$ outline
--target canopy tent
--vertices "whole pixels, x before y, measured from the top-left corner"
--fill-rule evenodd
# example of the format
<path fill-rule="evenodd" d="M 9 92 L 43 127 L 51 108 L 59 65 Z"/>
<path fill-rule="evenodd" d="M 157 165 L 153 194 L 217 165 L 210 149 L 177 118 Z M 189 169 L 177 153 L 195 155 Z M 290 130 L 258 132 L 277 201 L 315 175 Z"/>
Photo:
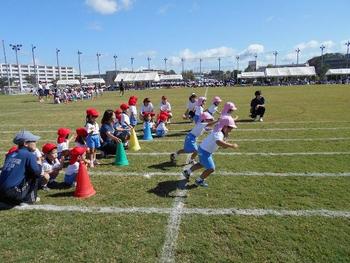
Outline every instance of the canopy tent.
<path fill-rule="evenodd" d="M 350 68 L 342 68 L 340 69 L 329 69 L 326 73 L 327 76 L 334 75 L 350 75 Z"/>
<path fill-rule="evenodd" d="M 266 77 L 293 77 L 310 76 L 314 76 L 316 75 L 315 68 L 312 66 L 308 66 L 310 67 L 291 67 L 271 68 L 266 68 L 265 73 L 266 73 Z"/>
<path fill-rule="evenodd" d="M 97 83 L 101 84 L 105 84 L 105 80 L 102 78 L 94 78 L 90 79 L 84 79 L 82 80 L 82 84 L 93 84 Z"/>
<path fill-rule="evenodd" d="M 57 81 L 57 85 L 80 85 L 80 84 L 79 80 L 75 79 L 72 79 L 68 80 L 59 80 Z"/>
<path fill-rule="evenodd" d="M 263 72 L 242 72 L 242 73 L 237 75 L 237 78 L 242 79 L 252 79 L 263 78 L 265 77 L 265 73 Z"/>
<path fill-rule="evenodd" d="M 183 76 L 180 74 L 173 74 L 169 75 L 161 75 L 160 77 L 160 81 L 173 80 L 183 80 Z"/>
<path fill-rule="evenodd" d="M 136 73 L 120 73 L 116 76 L 115 81 L 115 82 L 119 82 L 122 80 L 125 82 L 135 82 L 140 81 L 138 82 L 145 81 L 159 82 L 160 78 L 157 72 L 138 72 Z"/>

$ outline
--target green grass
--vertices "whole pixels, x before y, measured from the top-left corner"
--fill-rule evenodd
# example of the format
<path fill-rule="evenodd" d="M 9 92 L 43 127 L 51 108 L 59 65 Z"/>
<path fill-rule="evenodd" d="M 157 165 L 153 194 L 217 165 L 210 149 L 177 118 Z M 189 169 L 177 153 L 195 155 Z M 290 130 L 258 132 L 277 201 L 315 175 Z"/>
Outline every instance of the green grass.
<path fill-rule="evenodd" d="M 35 261 L 63 262 L 70 261 L 105 262 L 155 262 L 159 260 L 166 233 L 168 215 L 152 214 L 108 214 L 9 210 L 0 212 L 0 262 L 22 262 Z M 175 258 L 177 262 L 347 262 L 350 256 L 350 219 L 321 217 L 229 216 L 183 215 L 181 223 Z M 258 208 L 282 210 L 321 209 L 349 211 L 349 197 L 350 177 L 295 177 L 223 176 L 221 172 L 335 173 L 350 172 L 350 155 L 275 156 L 215 155 L 217 171 L 208 178 L 209 189 L 195 188 L 189 190 L 185 199 L 185 208 Z M 324 86 L 276 87 L 261 87 L 266 100 L 267 109 L 264 123 L 244 122 L 248 119 L 249 103 L 257 87 L 225 88 L 209 88 L 208 100 L 217 95 L 227 101 L 234 101 L 238 108 L 236 114 L 242 122 L 237 122 L 238 129 L 232 132 L 229 139 L 287 139 L 350 138 L 350 116 L 348 112 L 350 92 L 349 86 L 343 85 Z M 84 125 L 86 107 L 96 107 L 102 115 L 105 109 L 115 109 L 131 95 L 138 95 L 140 104 L 144 97 L 150 97 L 155 107 L 159 107 L 160 97 L 165 94 L 172 104 L 174 117 L 168 137 L 148 142 L 141 142 L 141 153 L 162 152 L 171 152 L 182 148 L 186 131 L 194 125 L 184 122 L 181 118 L 190 93 L 204 94 L 205 89 L 174 89 L 138 91 L 128 91 L 125 98 L 120 98 L 116 92 L 107 92 L 97 100 L 57 105 L 47 102 L 40 104 L 34 96 L 0 96 L 0 116 L 2 123 L 0 130 L 0 151 L 5 153 L 12 145 L 12 139 L 19 129 L 26 128 L 41 136 L 40 147 L 47 141 L 56 142 L 56 130 L 60 127 L 68 127 L 73 130 Z M 113 166 L 113 158 L 100 160 L 104 165 L 94 168 L 94 172 L 109 173 L 92 175 L 91 180 L 98 194 L 88 199 L 77 199 L 72 196 L 74 189 L 40 191 L 41 203 L 46 204 L 97 207 L 103 206 L 172 208 L 179 178 L 165 175 L 148 178 L 140 176 L 127 176 L 129 173 L 172 172 L 180 173 L 184 166 L 186 156 L 181 156 L 176 166 L 169 164 L 169 155 L 143 156 L 128 155 L 130 165 L 126 167 Z M 350 140 L 315 141 L 239 141 L 239 153 L 254 152 L 349 152 Z M 199 171 L 194 174 L 190 184 L 199 175 Z M 62 171 L 57 181 L 62 181 L 64 176 Z M 317 128 L 340 128 L 327 130 L 317 130 Z M 0 155 L 0 162 L 4 161 L 4 154 Z M 306 130 L 292 130 L 299 127 Z M 115 176 L 114 172 L 125 176 Z M 223 153 L 231 151 L 220 149 Z"/>

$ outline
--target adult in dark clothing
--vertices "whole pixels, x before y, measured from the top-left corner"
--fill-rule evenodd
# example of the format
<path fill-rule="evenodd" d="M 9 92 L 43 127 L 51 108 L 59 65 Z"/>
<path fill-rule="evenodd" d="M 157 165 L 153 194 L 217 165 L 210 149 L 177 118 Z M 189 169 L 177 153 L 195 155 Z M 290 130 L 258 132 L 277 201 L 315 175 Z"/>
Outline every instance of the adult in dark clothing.
<path fill-rule="evenodd" d="M 18 150 L 7 155 L 3 167 L 3 169 L 0 175 L 0 200 L 11 204 L 30 203 L 28 204 L 38 201 L 37 192 L 39 179 L 42 171 L 41 160 L 37 160 L 37 158 L 33 153 L 36 149 L 36 142 L 41 138 L 27 131 L 20 131 L 13 140 L 14 143 L 18 145 Z"/>
<path fill-rule="evenodd" d="M 256 91 L 255 94 L 255 98 L 251 100 L 250 108 L 251 118 L 252 118 L 256 121 L 263 121 L 263 117 L 265 112 L 265 100 L 263 96 L 261 95 L 261 91 Z"/>
<path fill-rule="evenodd" d="M 120 97 L 121 96 L 125 95 L 124 94 L 125 88 L 123 79 L 122 78 L 119 84 Z"/>
<path fill-rule="evenodd" d="M 122 141 L 119 138 L 114 135 L 115 133 L 114 123 L 116 122 L 116 118 L 114 112 L 111 110 L 106 110 L 104 113 L 101 123 L 102 125 L 100 129 L 100 135 L 103 141 L 102 145 L 100 149 L 105 155 L 110 154 L 116 154 L 117 144 L 118 143 Z"/>

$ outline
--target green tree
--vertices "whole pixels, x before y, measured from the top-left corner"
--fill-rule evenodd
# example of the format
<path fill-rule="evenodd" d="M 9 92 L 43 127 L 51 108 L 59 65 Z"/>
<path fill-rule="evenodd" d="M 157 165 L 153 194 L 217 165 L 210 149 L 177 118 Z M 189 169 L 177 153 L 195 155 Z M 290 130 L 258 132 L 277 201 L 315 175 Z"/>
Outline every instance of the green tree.
<path fill-rule="evenodd" d="M 194 74 L 192 70 L 188 71 L 185 71 L 182 73 L 184 81 L 185 80 L 194 80 L 195 78 Z"/>

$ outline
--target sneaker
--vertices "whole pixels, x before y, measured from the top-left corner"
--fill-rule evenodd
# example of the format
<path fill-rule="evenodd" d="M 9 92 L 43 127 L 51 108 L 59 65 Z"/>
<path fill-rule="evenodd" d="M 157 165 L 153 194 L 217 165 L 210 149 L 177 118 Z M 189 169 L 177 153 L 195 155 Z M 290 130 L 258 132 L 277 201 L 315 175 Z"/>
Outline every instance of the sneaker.
<path fill-rule="evenodd" d="M 186 169 L 185 171 L 184 169 L 182 173 L 184 177 L 188 180 L 189 180 L 191 174 L 191 170 L 190 169 Z"/>
<path fill-rule="evenodd" d="M 170 156 L 170 161 L 174 163 L 176 163 L 176 154 L 175 153 L 171 153 Z"/>
<path fill-rule="evenodd" d="M 259 121 L 262 122 L 263 122 L 263 118 L 260 118 Z"/>
<path fill-rule="evenodd" d="M 39 201 L 41 200 L 39 196 L 37 196 L 35 200 L 36 204 L 37 202 L 41 202 Z"/>
<path fill-rule="evenodd" d="M 205 180 L 201 178 L 197 178 L 195 181 L 195 183 L 197 186 L 208 187 L 208 185 Z"/>

